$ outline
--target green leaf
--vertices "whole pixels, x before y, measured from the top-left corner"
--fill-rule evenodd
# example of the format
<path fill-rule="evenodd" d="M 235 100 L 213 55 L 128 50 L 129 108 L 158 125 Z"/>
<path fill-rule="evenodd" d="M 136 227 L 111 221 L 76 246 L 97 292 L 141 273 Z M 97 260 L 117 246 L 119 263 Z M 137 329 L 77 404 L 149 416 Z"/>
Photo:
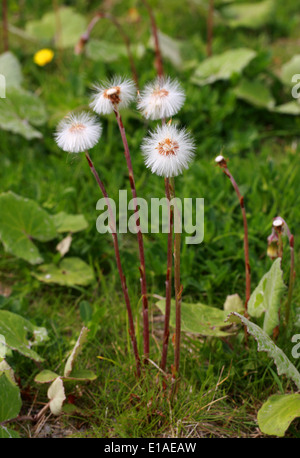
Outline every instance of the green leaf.
<path fill-rule="evenodd" d="M 85 326 L 81 330 L 80 334 L 74 347 L 66 363 L 64 370 L 64 376 L 67 377 L 71 374 L 75 360 L 81 350 L 82 346 L 86 340 L 87 339 L 87 335 L 89 331 Z"/>
<path fill-rule="evenodd" d="M 238 294 L 234 294 L 232 295 L 228 295 L 224 304 L 224 310 L 227 312 L 235 311 L 238 312 L 242 312 L 244 309 L 244 305 L 239 295 Z"/>
<path fill-rule="evenodd" d="M 20 395 L 20 391 L 17 385 L 12 383 L 5 375 L 0 375 L 0 423 L 14 418 L 18 416 L 22 405 L 22 403 Z"/>
<path fill-rule="evenodd" d="M 297 101 L 292 101 L 281 105 L 279 105 L 270 110 L 271 111 L 283 114 L 298 116 L 300 113 L 300 103 Z"/>
<path fill-rule="evenodd" d="M 47 115 L 43 101 L 34 94 L 18 87 L 12 87 L 7 89 L 5 99 L 1 99 L 0 110 L 0 127 L 5 130 L 21 135 L 28 140 L 36 138 L 42 138 L 42 133 L 34 128 L 33 126 L 39 126 L 44 124 L 47 119 Z"/>
<path fill-rule="evenodd" d="M 163 58 L 167 59 L 178 69 L 182 68 L 183 61 L 182 59 L 181 52 L 182 42 L 174 39 L 158 30 L 158 35 L 159 43 L 161 51 Z M 153 37 L 151 35 L 150 42 L 150 48 L 155 49 Z"/>
<path fill-rule="evenodd" d="M 300 416 L 300 394 L 287 394 L 283 395 L 273 395 L 265 402 L 258 412 L 258 416 L 257 419 L 260 430 L 265 434 L 281 437 L 284 436 L 286 431 L 294 419 Z"/>
<path fill-rule="evenodd" d="M 281 81 L 288 86 L 293 86 L 296 82 L 292 80 L 293 76 L 299 74 L 300 74 L 300 54 L 296 54 L 298 55 L 295 55 L 287 62 L 282 66 L 280 74 Z"/>
<path fill-rule="evenodd" d="M 25 30 L 30 36 L 46 43 L 50 43 L 54 38 L 56 46 L 63 48 L 72 47 L 78 42 L 79 38 L 86 28 L 87 22 L 84 16 L 76 12 L 70 7 L 62 7 L 56 12 L 47 12 L 41 19 L 27 22 Z"/>
<path fill-rule="evenodd" d="M 4 360 L 0 361 L 0 375 L 4 374 L 9 380 L 11 383 L 15 383 L 14 371 L 13 370 L 6 361 L 6 360 L 2 359 Z"/>
<path fill-rule="evenodd" d="M 73 257 L 63 259 L 58 266 L 51 264 L 40 265 L 38 269 L 40 271 L 32 274 L 39 280 L 46 283 L 55 283 L 66 286 L 72 286 L 79 285 L 84 286 L 88 285 L 94 281 L 94 273 L 92 268 L 82 260 L 79 258 Z"/>
<path fill-rule="evenodd" d="M 5 438 L 20 438 L 19 434 L 17 432 L 10 429 L 3 425 L 0 425 L 0 439 Z"/>
<path fill-rule="evenodd" d="M 47 395 L 50 400 L 50 409 L 53 415 L 59 415 L 61 412 L 63 403 L 66 398 L 65 393 L 63 382 L 61 378 L 59 377 L 58 376 L 50 386 L 48 390 Z"/>
<path fill-rule="evenodd" d="M 96 379 L 97 377 L 95 373 L 90 370 L 84 369 L 79 369 L 81 370 L 76 370 L 72 371 L 68 376 L 61 377 L 66 381 L 70 381 L 74 380 L 81 381 L 91 381 Z"/>
<path fill-rule="evenodd" d="M 21 316 L 5 310 L 0 310 L 0 332 L 5 338 L 5 343 L 10 349 L 15 350 L 24 355 L 36 361 L 44 361 L 31 347 L 41 342 L 40 335 L 44 336 L 43 341 L 48 340 L 47 331 L 43 328 L 35 326 L 29 321 Z M 27 338 L 28 333 L 31 339 Z"/>
<path fill-rule="evenodd" d="M 225 18 L 228 25 L 234 28 L 237 27 L 245 27 L 253 29 L 259 28 L 269 23 L 272 18 L 272 14 L 274 11 L 274 0 L 265 0 L 258 3 L 251 3 L 233 4 L 222 8 L 221 11 L 222 16 Z"/>
<path fill-rule="evenodd" d="M 263 276 L 258 285 L 253 292 L 248 303 L 248 312 L 251 317 L 260 317 L 264 312 L 265 314 L 263 329 L 268 335 L 272 334 L 273 330 L 279 323 L 279 318 L 278 314 L 280 306 L 280 300 L 286 288 L 286 287 L 283 281 L 283 273 L 281 269 L 281 258 L 277 258 L 273 263 L 271 269 Z"/>
<path fill-rule="evenodd" d="M 9 51 L 0 55 L 0 75 L 3 75 L 5 78 L 5 84 L 3 87 L 3 81 L 0 80 L 0 94 L 3 94 L 3 89 L 11 87 L 20 87 L 23 79 L 21 68 L 19 61 L 14 54 Z"/>
<path fill-rule="evenodd" d="M 248 333 L 252 335 L 255 339 L 257 341 L 258 351 L 262 351 L 267 352 L 268 356 L 273 359 L 275 364 L 277 367 L 277 371 L 279 375 L 285 374 L 285 375 L 293 380 L 299 390 L 300 388 L 300 374 L 296 368 L 281 349 L 277 347 L 271 338 L 258 326 L 247 319 L 243 316 L 236 312 L 232 312 L 227 320 L 231 322 L 241 322 L 247 326 Z"/>
<path fill-rule="evenodd" d="M 235 74 L 240 74 L 243 70 L 256 55 L 257 54 L 254 50 L 246 48 L 237 48 L 239 49 L 228 50 L 221 54 L 210 57 L 206 59 L 198 65 L 192 78 L 192 82 L 200 86 L 213 83 L 218 80 L 228 80 Z"/>
<path fill-rule="evenodd" d="M 61 212 L 57 214 L 52 216 L 53 221 L 56 228 L 57 232 L 61 233 L 66 232 L 71 232 L 73 233 L 81 231 L 87 228 L 88 224 L 84 216 L 80 214 L 76 215 L 68 214 L 64 212 Z"/>
<path fill-rule="evenodd" d="M 79 305 L 80 316 L 84 324 L 87 324 L 92 318 L 93 314 L 93 310 L 89 302 L 85 301 L 81 301 Z"/>
<path fill-rule="evenodd" d="M 11 192 L 0 194 L 0 212 L 1 216 L 0 223 L 0 238 L 6 250 L 12 254 L 27 261 L 32 264 L 37 264 L 43 261 L 38 249 L 32 240 L 35 239 L 43 242 L 51 240 L 57 236 L 55 227 L 48 213 L 39 206 L 35 201 L 21 197 Z"/>
<path fill-rule="evenodd" d="M 35 376 L 34 381 L 37 383 L 49 383 L 54 381 L 59 375 L 56 373 L 50 370 L 44 370 Z"/>
<path fill-rule="evenodd" d="M 229 326 L 224 322 L 228 315 L 228 312 L 199 303 L 192 304 L 181 302 L 181 316 L 182 320 L 181 329 L 186 332 L 203 335 L 204 336 L 211 336 L 220 337 L 230 335 L 230 333 L 224 331 L 221 329 Z M 171 300 L 171 305 L 170 325 L 175 328 L 175 300 Z M 159 300 L 156 304 L 163 314 L 165 312 L 165 300 Z"/>
<path fill-rule="evenodd" d="M 125 45 L 121 44 L 113 43 L 101 40 L 90 39 L 86 46 L 86 55 L 91 59 L 97 61 L 101 61 L 107 63 L 113 62 L 118 60 L 123 57 L 127 57 L 127 51 Z"/>
<path fill-rule="evenodd" d="M 275 100 L 272 95 L 268 87 L 264 84 L 256 80 L 252 81 L 247 80 L 243 79 L 239 84 L 233 91 L 235 93 L 236 97 L 249 103 L 250 104 L 260 108 L 272 109 L 275 105 Z"/>

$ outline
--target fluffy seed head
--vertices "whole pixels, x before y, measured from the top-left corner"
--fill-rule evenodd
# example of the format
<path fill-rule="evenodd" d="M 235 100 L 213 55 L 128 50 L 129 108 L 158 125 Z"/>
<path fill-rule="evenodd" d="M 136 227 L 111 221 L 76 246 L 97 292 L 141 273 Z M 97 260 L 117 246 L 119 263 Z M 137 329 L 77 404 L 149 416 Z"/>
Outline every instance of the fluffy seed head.
<path fill-rule="evenodd" d="M 155 131 L 150 132 L 149 136 L 145 138 L 141 147 L 145 160 L 146 166 L 151 169 L 152 173 L 166 177 L 172 177 L 181 174 L 183 170 L 188 168 L 189 163 L 192 159 L 194 155 L 195 146 L 192 139 L 185 129 L 179 129 L 174 126 L 168 124 L 163 126 L 158 126 Z"/>
<path fill-rule="evenodd" d="M 176 80 L 171 80 L 170 78 L 158 77 L 152 82 L 146 85 L 144 89 L 141 91 L 138 102 L 138 108 L 142 113 L 145 118 L 153 120 L 166 118 L 175 115 L 180 109 L 184 103 L 185 97 L 184 91 Z"/>
<path fill-rule="evenodd" d="M 129 79 L 125 79 L 121 77 L 116 77 L 111 80 L 100 84 L 93 87 L 94 92 L 90 106 L 96 113 L 101 114 L 108 114 L 113 112 L 114 108 L 122 109 L 129 105 L 130 102 L 134 99 L 136 91 L 135 86 L 133 81 Z"/>
<path fill-rule="evenodd" d="M 102 132 L 102 128 L 96 117 L 86 112 L 80 113 L 72 113 L 67 116 L 59 123 L 55 136 L 56 142 L 60 148 L 67 152 L 76 153 L 87 151 L 93 147 L 98 141 Z"/>

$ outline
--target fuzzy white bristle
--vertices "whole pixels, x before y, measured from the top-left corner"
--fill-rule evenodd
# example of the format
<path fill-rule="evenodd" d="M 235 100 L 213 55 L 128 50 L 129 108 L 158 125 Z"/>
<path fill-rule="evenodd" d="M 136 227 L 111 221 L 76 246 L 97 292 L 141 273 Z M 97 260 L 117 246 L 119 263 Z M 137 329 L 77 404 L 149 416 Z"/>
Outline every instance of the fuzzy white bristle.
<path fill-rule="evenodd" d="M 152 82 L 146 85 L 144 89 L 141 92 L 138 101 L 138 108 L 146 119 L 156 120 L 173 116 L 180 110 L 185 100 L 185 94 L 179 83 L 175 80 L 171 80 L 171 78 L 158 77 Z"/>
<path fill-rule="evenodd" d="M 109 81 L 102 83 L 93 85 L 93 89 L 94 93 L 91 101 L 90 106 L 96 113 L 101 114 L 107 114 L 112 113 L 115 108 L 121 109 L 127 107 L 130 103 L 136 96 L 136 90 L 134 82 L 132 80 L 123 78 L 118 76 Z"/>
<path fill-rule="evenodd" d="M 160 176 L 169 177 L 174 177 L 182 173 L 183 170 L 188 168 L 190 162 L 194 155 L 195 145 L 192 139 L 185 129 L 178 129 L 177 127 L 170 125 L 166 125 L 162 126 L 158 126 L 155 131 L 150 132 L 149 136 L 145 138 L 141 147 L 145 160 L 146 166 L 151 169 L 152 173 L 155 173 Z"/>
<path fill-rule="evenodd" d="M 66 152 L 77 153 L 86 151 L 92 148 L 98 141 L 101 135 L 102 128 L 96 117 L 86 112 L 80 113 L 72 113 L 65 117 L 58 125 L 55 135 L 55 139 L 58 146 Z"/>

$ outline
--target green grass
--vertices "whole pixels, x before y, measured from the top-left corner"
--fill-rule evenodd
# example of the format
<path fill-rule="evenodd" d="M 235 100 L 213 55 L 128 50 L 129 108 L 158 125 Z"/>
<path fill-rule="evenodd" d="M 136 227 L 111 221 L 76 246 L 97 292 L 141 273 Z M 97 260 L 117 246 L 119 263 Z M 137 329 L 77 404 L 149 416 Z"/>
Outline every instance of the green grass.
<path fill-rule="evenodd" d="M 72 55 L 72 50 L 62 51 L 59 58 L 44 68 L 36 68 L 31 59 L 36 46 L 30 42 L 21 48 L 19 38 L 11 36 L 11 48 L 22 60 L 26 88 L 39 92 L 49 114 L 48 124 L 42 127 L 43 140 L 29 142 L 8 132 L 1 131 L 0 191 L 12 191 L 37 201 L 52 214 L 62 211 L 84 214 L 89 223 L 88 230 L 75 234 L 69 255 L 79 256 L 94 267 L 98 280 L 89 288 L 68 288 L 42 285 L 30 274 L 34 268 L 0 250 L 0 286 L 12 289 L 9 297 L 0 296 L 0 307 L 18 313 L 47 328 L 50 340 L 38 349 L 45 362 L 39 367 L 15 353 L 8 359 L 19 378 L 24 403 L 22 415 L 32 409 L 36 413 L 47 400 L 46 387 L 37 385 L 32 379 L 42 368 L 60 371 L 84 323 L 80 315 L 80 302 L 88 301 L 94 312 L 90 334 L 77 363 L 79 367 L 93 370 L 97 375 L 96 382 L 67 385 L 68 400 L 75 403 L 77 410 L 59 419 L 47 419 L 53 434 L 86 437 L 255 437 L 259 434 L 256 422 L 257 410 L 270 394 L 292 391 L 294 387 L 286 378 L 277 376 L 274 366 L 265 354 L 257 353 L 255 341 L 249 337 L 249 349 L 245 348 L 242 331 L 229 340 L 213 339 L 184 334 L 182 345 L 180 392 L 172 404 L 156 367 L 151 363 L 144 369 L 142 380 L 137 382 L 133 374 L 134 364 L 127 332 L 126 313 L 115 262 L 111 236 L 97 234 L 95 224 L 97 216 L 96 202 L 101 197 L 84 158 L 65 154 L 58 149 L 53 139 L 56 123 L 71 109 L 88 106 L 90 84 L 114 73 L 130 73 L 126 58 L 107 64 Z M 205 239 L 201 245 L 183 245 L 181 264 L 184 302 L 200 302 L 222 308 L 227 295 L 237 293 L 244 298 L 243 227 L 239 203 L 229 180 L 214 164 L 214 157 L 222 150 L 245 199 L 249 229 L 252 290 L 272 263 L 266 256 L 267 238 L 271 231 L 272 218 L 280 214 L 288 223 L 295 237 L 297 271 L 300 261 L 297 232 L 300 222 L 300 205 L 299 118 L 272 114 L 235 100 L 230 90 L 232 82 L 198 88 L 189 82 L 189 70 L 177 70 L 166 60 L 166 71 L 181 80 L 187 95 L 186 104 L 176 119 L 191 130 L 197 144 L 196 158 L 190 169 L 177 179 L 177 195 L 181 197 L 205 197 Z M 103 119 L 103 136 L 91 155 L 111 197 L 117 199 L 119 189 L 129 189 L 122 146 L 113 116 Z M 215 28 L 215 53 L 233 47 L 246 46 L 268 51 L 282 37 L 293 39 L 299 20 L 299 13 L 288 30 L 282 16 L 285 8 L 294 13 L 293 2 L 284 2 L 279 8 L 275 28 L 265 28 L 257 33 L 239 30 L 235 33 L 220 25 Z M 182 2 L 173 1 L 167 16 L 166 6 L 156 1 L 158 25 L 173 38 L 184 39 L 191 56 L 202 60 L 205 55 L 205 22 L 202 16 L 191 16 L 188 11 L 182 11 Z M 124 121 L 129 140 L 139 196 L 147 199 L 164 196 L 163 180 L 145 169 L 139 146 L 148 128 L 156 125 L 145 123 L 133 108 L 124 112 Z M 121 254 L 137 324 L 139 349 L 142 353 L 142 334 L 137 243 L 133 234 L 123 234 L 120 238 Z M 164 234 L 149 234 L 144 237 L 149 293 L 164 296 L 167 239 Z M 164 321 L 150 296 L 151 340 L 150 359 L 159 364 Z M 142 84 L 154 77 L 153 54 L 148 48 L 137 64 Z M 122 20 L 131 37 L 138 36 L 143 44 L 150 38 L 146 13 L 141 10 L 142 19 L 135 29 Z M 296 280 L 290 335 L 298 330 L 300 286 Z M 23 437 L 43 434 L 42 425 L 23 427 L 19 422 L 17 428 Z M 55 257 L 55 242 L 39 245 L 47 263 Z M 118 41 L 111 25 L 94 31 L 97 37 Z M 29 5 L 22 18 L 12 19 L 21 28 L 27 19 L 36 17 L 35 9 Z M 280 334 L 277 344 L 291 356 L 291 341 Z M 287 243 L 283 262 L 284 278 L 288 282 L 289 268 L 288 247 Z M 135 2 L 122 2 L 116 12 L 121 18 Z M 299 422 L 295 421 L 289 429 L 287 436 L 299 437 Z M 78 10 L 87 14 L 85 2 L 79 1 Z M 173 363 L 173 348 L 171 344 L 167 368 Z M 276 47 L 283 61 L 288 58 Z M 272 64 L 272 56 L 266 56 L 266 61 Z"/>

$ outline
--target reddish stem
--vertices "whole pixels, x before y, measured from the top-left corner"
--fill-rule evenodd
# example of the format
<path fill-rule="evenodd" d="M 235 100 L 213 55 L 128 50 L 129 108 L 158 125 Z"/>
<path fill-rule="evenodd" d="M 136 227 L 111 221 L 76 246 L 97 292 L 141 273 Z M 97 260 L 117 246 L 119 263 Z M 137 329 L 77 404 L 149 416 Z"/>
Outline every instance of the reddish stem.
<path fill-rule="evenodd" d="M 134 208 L 136 217 L 137 235 L 139 249 L 140 265 L 139 269 L 140 271 L 140 276 L 142 297 L 143 309 L 143 321 L 144 327 L 143 331 L 144 345 L 144 352 L 145 364 L 149 356 L 149 329 L 148 306 L 147 290 L 146 273 L 144 249 L 143 237 L 140 226 L 140 220 L 137 199 L 137 194 L 136 190 L 133 170 L 130 153 L 125 130 L 122 120 L 121 116 L 116 106 L 115 105 L 114 111 L 119 128 L 124 148 L 124 152 L 128 170 L 129 174 L 129 178 L 131 190 L 134 202 Z"/>
<path fill-rule="evenodd" d="M 125 300 L 127 310 L 129 325 L 129 333 L 131 341 L 136 362 L 137 376 L 140 377 L 141 373 L 140 361 L 135 333 L 134 324 L 131 306 L 125 276 L 122 268 L 119 249 L 118 239 L 116 231 L 114 215 L 111 206 L 108 196 L 107 192 L 98 174 L 87 151 L 85 155 L 91 171 L 93 174 L 106 201 L 110 216 L 110 222 L 113 240 L 117 266 L 121 282 L 123 292 Z"/>
<path fill-rule="evenodd" d="M 119 22 L 114 16 L 108 13 L 98 12 L 93 18 L 88 25 L 86 32 L 80 37 L 80 39 L 75 48 L 75 53 L 80 54 L 88 41 L 89 41 L 91 32 L 97 23 L 101 18 L 107 19 L 113 23 L 117 28 L 125 44 L 130 65 L 131 69 L 132 76 L 135 82 L 137 90 L 139 90 L 139 84 L 137 70 L 135 65 L 133 56 L 131 50 L 131 45 L 130 40 L 128 36 Z"/>
<path fill-rule="evenodd" d="M 164 331 L 163 344 L 161 364 L 160 366 L 163 371 L 165 371 L 166 367 L 168 347 L 169 337 L 170 332 L 169 329 L 171 302 L 172 276 L 172 246 L 173 224 L 173 213 L 172 208 L 170 204 L 171 197 L 170 196 L 170 187 L 169 178 L 165 178 L 165 188 L 166 198 L 168 199 L 169 211 L 169 224 L 168 233 L 167 256 L 167 261 L 166 286 L 166 297 L 165 314 Z"/>
<path fill-rule="evenodd" d="M 142 0 L 148 12 L 150 18 L 151 24 L 152 33 L 154 41 L 155 51 L 155 64 L 157 72 L 158 77 L 163 77 L 164 73 L 163 65 L 163 61 L 160 47 L 158 34 L 158 30 L 154 14 L 147 0 Z"/>

